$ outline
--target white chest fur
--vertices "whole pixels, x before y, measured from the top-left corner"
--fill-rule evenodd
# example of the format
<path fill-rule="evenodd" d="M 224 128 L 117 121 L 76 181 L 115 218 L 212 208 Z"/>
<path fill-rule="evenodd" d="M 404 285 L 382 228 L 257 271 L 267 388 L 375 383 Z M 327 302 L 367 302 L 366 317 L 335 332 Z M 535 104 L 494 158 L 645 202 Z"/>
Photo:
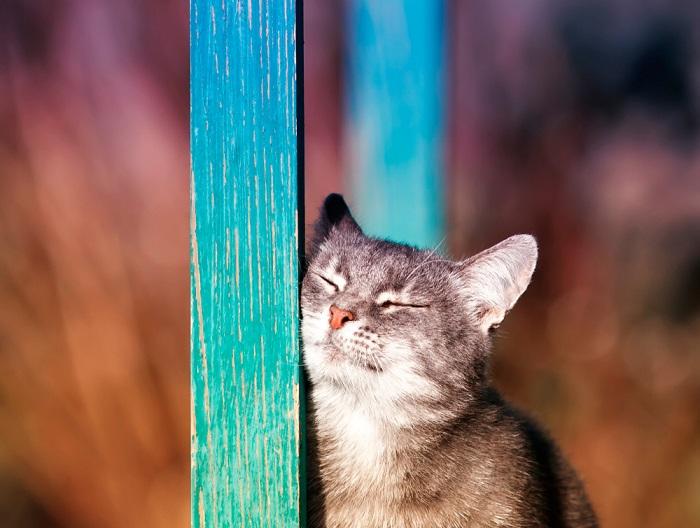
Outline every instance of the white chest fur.
<path fill-rule="evenodd" d="M 324 499 L 323 503 L 325 524 L 327 528 L 451 528 L 467 525 L 473 513 L 469 509 L 445 511 L 439 502 L 416 501 L 416 482 L 405 480 L 415 472 L 415 459 L 412 463 L 415 438 L 402 428 L 405 419 L 364 403 L 366 399 L 361 400 L 332 391 L 325 392 L 317 387 L 314 392 L 315 424 L 319 455 L 319 473 L 323 486 Z M 473 504 L 481 504 L 477 496 Z M 386 420 L 391 415 L 395 420 Z"/>
<path fill-rule="evenodd" d="M 321 461 L 320 474 L 324 484 L 326 498 L 325 505 L 327 526 L 352 527 L 383 526 L 385 519 L 396 518 L 398 493 L 400 488 L 397 478 L 400 471 L 395 462 L 388 431 L 363 409 L 346 409 L 342 411 L 324 415 L 318 424 Z"/>
<path fill-rule="evenodd" d="M 358 404 L 354 397 L 335 393 L 319 391 L 314 394 L 320 461 L 320 473 L 329 499 L 338 498 L 353 502 L 381 498 L 383 502 L 395 500 L 400 477 L 403 473 L 396 456 L 396 431 L 392 424 L 378 417 L 383 415 L 367 405 Z"/>
<path fill-rule="evenodd" d="M 384 426 L 363 408 L 349 408 L 345 406 L 321 406 L 317 421 L 317 425 L 322 458 L 322 468 L 333 476 L 341 476 L 348 488 L 355 486 L 364 490 L 373 483 L 382 481 L 386 477 L 390 464 L 390 439 Z"/>

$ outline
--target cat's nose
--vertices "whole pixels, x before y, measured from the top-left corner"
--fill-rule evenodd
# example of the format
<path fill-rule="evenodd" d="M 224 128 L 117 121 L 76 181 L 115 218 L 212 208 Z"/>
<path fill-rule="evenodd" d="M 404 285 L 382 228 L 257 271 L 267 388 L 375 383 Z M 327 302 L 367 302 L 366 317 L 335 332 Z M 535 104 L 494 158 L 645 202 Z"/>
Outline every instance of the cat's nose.
<path fill-rule="evenodd" d="M 346 322 L 351 321 L 355 319 L 355 315 L 351 311 L 345 310 L 340 308 L 335 305 L 331 305 L 330 310 L 330 326 L 335 330 L 340 329 Z"/>

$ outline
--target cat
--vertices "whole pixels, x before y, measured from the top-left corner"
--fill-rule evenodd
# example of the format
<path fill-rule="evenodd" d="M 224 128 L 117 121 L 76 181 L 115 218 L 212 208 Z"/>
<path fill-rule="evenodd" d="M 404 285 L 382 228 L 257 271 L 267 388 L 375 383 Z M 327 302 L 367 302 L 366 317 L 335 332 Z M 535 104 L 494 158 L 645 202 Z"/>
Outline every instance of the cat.
<path fill-rule="evenodd" d="M 531 420 L 507 404 L 491 385 L 488 375 L 491 334 L 527 287 L 535 267 L 538 251 L 534 237 L 518 234 L 462 262 L 451 262 L 432 252 L 366 236 L 354 220 L 342 196 L 333 193 L 326 198 L 317 222 L 301 293 L 304 366 L 310 383 L 307 419 L 308 451 L 308 511 L 310 527 L 322 528 L 596 527 L 597 521 L 580 480 L 554 444 Z"/>

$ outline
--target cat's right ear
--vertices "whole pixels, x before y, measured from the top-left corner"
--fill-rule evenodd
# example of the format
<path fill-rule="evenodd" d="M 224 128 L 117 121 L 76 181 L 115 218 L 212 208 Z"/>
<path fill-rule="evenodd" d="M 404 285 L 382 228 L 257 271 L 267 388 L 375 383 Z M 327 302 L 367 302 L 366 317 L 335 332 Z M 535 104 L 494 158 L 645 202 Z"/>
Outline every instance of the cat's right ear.
<path fill-rule="evenodd" d="M 467 301 L 468 308 L 475 321 L 484 333 L 488 333 L 491 328 L 498 326 L 505 316 L 525 290 L 530 282 L 537 261 L 538 251 L 536 240 L 530 235 L 515 235 L 484 251 L 458 264 L 457 266 Z"/>
<path fill-rule="evenodd" d="M 309 256 L 313 256 L 324 242 L 334 231 L 347 232 L 353 232 L 358 234 L 362 234 L 361 229 L 352 216 L 348 207 L 344 199 L 340 194 L 332 193 L 327 196 L 321 207 L 319 216 L 314 228 L 314 233 L 311 250 Z"/>

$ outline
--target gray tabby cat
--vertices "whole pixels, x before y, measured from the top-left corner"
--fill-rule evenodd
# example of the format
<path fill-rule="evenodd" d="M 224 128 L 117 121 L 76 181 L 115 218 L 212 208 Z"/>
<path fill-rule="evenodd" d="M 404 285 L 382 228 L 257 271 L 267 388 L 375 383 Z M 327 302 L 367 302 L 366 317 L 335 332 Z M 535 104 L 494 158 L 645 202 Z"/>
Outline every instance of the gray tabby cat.
<path fill-rule="evenodd" d="M 591 527 L 598 526 L 581 482 L 551 440 L 530 420 L 504 402 L 488 380 L 490 334 L 528 286 L 538 256 L 533 236 L 516 235 L 463 262 L 449 262 L 431 252 L 364 236 L 340 195 L 329 195 L 322 209 L 302 289 L 304 363 L 311 383 L 308 418 L 309 450 L 309 517 L 311 526 L 328 528 Z"/>

